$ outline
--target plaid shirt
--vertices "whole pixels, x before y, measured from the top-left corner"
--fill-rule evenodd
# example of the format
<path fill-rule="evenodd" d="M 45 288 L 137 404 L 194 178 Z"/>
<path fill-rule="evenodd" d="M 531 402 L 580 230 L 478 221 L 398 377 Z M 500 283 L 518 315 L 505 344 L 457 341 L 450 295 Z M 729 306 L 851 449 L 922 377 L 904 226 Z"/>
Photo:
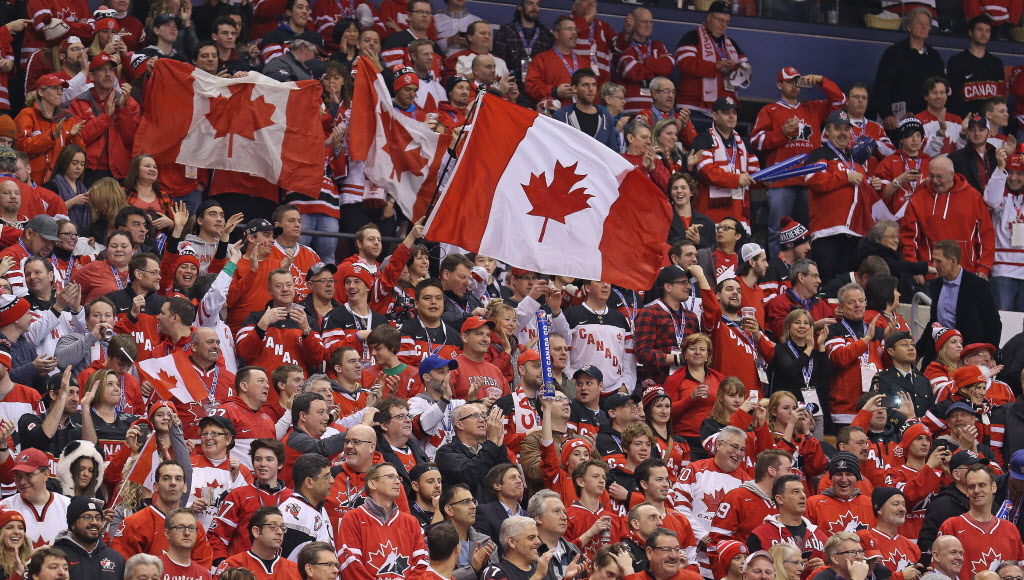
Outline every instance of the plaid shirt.
<path fill-rule="evenodd" d="M 657 301 L 639 311 L 636 317 L 634 333 L 636 359 L 640 365 L 640 380 L 651 379 L 661 386 L 667 378 L 669 368 L 665 363 L 665 355 L 679 349 L 680 339 L 699 331 L 699 323 L 695 314 L 685 309 L 680 309 L 677 314 L 672 314 Z M 677 340 L 676 327 L 681 331 L 681 336 Z"/>

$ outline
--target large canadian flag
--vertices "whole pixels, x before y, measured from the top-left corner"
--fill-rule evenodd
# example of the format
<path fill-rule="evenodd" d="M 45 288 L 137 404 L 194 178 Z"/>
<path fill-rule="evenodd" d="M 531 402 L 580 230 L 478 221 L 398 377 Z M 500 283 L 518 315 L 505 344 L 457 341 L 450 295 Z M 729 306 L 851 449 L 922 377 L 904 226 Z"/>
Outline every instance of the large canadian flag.
<path fill-rule="evenodd" d="M 437 186 L 438 172 L 451 139 L 450 135 L 436 133 L 425 124 L 410 118 L 394 108 L 385 80 L 367 57 L 360 57 L 357 63 L 349 131 L 349 159 L 355 161 L 365 161 L 364 170 L 367 179 L 387 191 L 396 201 L 406 216 L 413 216 L 414 220 L 424 215 Z"/>
<path fill-rule="evenodd" d="M 324 175 L 323 160 L 324 134 L 321 122 L 321 86 L 316 80 L 283 83 L 255 73 L 239 79 L 215 77 L 186 63 L 160 58 L 146 84 L 145 109 L 133 148 L 134 154 L 147 153 L 161 162 L 214 169 L 224 169 L 257 175 L 286 189 L 314 196 L 319 194 Z"/>
<path fill-rule="evenodd" d="M 653 182 L 617 153 L 570 126 L 486 93 L 482 98 L 454 170 L 425 226 L 424 236 L 432 241 L 447 242 L 528 270 L 608 282 L 630 289 L 646 290 L 652 287 L 662 262 L 672 213 L 666 196 Z"/>
<path fill-rule="evenodd" d="M 174 354 L 148 359 L 136 364 L 141 381 L 149 381 L 162 400 L 168 401 L 174 398 L 182 403 L 203 402 L 210 394 L 196 372 L 181 373 L 175 359 Z"/>

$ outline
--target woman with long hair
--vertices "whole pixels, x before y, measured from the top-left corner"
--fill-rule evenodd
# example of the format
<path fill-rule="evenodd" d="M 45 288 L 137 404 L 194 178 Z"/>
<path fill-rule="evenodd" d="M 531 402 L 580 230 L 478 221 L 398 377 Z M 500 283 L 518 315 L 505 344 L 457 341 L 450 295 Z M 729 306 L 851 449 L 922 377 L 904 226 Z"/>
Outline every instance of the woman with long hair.
<path fill-rule="evenodd" d="M 655 436 L 654 444 L 658 448 L 659 456 L 665 460 L 668 469 L 669 475 L 673 482 L 678 480 L 682 471 L 690 462 L 690 447 L 684 438 L 673 433 L 671 422 L 672 408 L 672 400 L 660 386 L 654 385 L 646 388 L 642 397 L 642 404 L 645 422 L 651 429 Z"/>
<path fill-rule="evenodd" d="M 593 559 L 590 580 L 621 580 L 634 574 L 633 561 L 628 547 L 620 542 L 606 545 L 598 549 Z"/>
<path fill-rule="evenodd" d="M 687 160 L 680 147 L 678 136 L 678 127 L 675 119 L 663 119 L 655 124 L 653 131 L 654 135 L 654 140 L 658 150 L 657 156 L 660 162 L 664 164 L 670 173 L 674 173 L 687 170 L 686 164 Z"/>
<path fill-rule="evenodd" d="M 804 563 L 801 550 L 794 543 L 788 542 L 781 542 L 772 546 L 768 551 L 774 560 L 775 576 L 775 580 L 801 580 L 802 575 L 804 568 Z"/>
<path fill-rule="evenodd" d="M 91 213 L 89 205 L 90 200 L 89 191 L 84 182 L 84 175 L 87 164 L 87 155 L 83 148 L 75 144 L 69 144 L 61 151 L 56 160 L 52 179 L 42 186 L 60 195 L 69 211 L 70 218 L 80 230 L 87 230 L 92 222 Z"/>
<path fill-rule="evenodd" d="M 154 158 L 144 153 L 135 157 L 132 161 L 124 181 L 127 204 L 137 207 L 147 212 L 157 230 L 170 230 L 174 225 L 172 217 L 173 208 L 170 198 L 161 192 L 158 178 L 159 174 L 157 164 Z"/>
<path fill-rule="evenodd" d="M 766 411 L 759 400 L 751 396 L 742 381 L 736 377 L 726 377 L 719 386 L 716 398 L 710 414 L 701 424 L 700 433 L 702 447 L 712 456 L 716 435 L 726 426 L 734 426 L 744 431 L 747 435 L 747 452 L 748 464 L 752 465 L 758 453 L 773 446 L 774 441 L 766 421 Z"/>
<path fill-rule="evenodd" d="M 781 390 L 773 393 L 769 399 L 767 407 L 768 424 L 774 438 L 776 448 L 789 452 L 793 455 L 793 471 L 798 471 L 807 481 L 823 473 L 829 460 L 821 446 L 820 441 L 811 434 L 813 427 L 813 417 L 804 409 L 800 407 L 795 394 L 789 391 Z"/>
<path fill-rule="evenodd" d="M 949 398 L 954 382 L 953 376 L 955 371 L 962 366 L 960 356 L 964 346 L 962 334 L 958 330 L 946 328 L 935 322 L 930 330 L 934 338 L 936 353 L 936 358 L 925 369 L 923 373 L 930 381 L 935 401 L 940 402 Z"/>
<path fill-rule="evenodd" d="M 83 410 L 83 424 L 83 429 L 87 429 L 90 423 L 95 432 L 99 445 L 111 455 L 127 447 L 126 436 L 133 423 L 140 418 L 136 415 L 125 413 L 120 410 L 124 405 L 123 391 L 120 378 L 112 369 L 102 369 L 95 372 L 87 382 L 80 403 Z"/>
<path fill-rule="evenodd" d="M 871 320 L 880 314 L 880 318 L 877 326 L 883 329 L 886 334 L 897 331 L 911 331 L 910 326 L 897 310 L 900 304 L 899 279 L 890 275 L 881 275 L 870 278 L 865 287 L 866 310 L 864 320 Z"/>
<path fill-rule="evenodd" d="M 66 219 L 58 219 L 57 223 L 58 229 L 58 240 L 54 245 L 51 255 L 55 269 L 60 272 L 61 280 L 70 281 L 73 274 L 79 269 L 95 259 L 90 255 L 77 255 L 79 236 L 77 227 L 74 223 Z"/>
<path fill-rule="evenodd" d="M 715 240 L 715 224 L 709 217 L 695 210 L 692 203 L 693 197 L 698 192 L 696 180 L 689 173 L 675 173 L 670 178 L 666 192 L 673 210 L 673 217 L 668 236 L 668 243 L 674 243 L 681 239 L 689 239 L 699 248 L 709 248 L 714 246 Z"/>
<path fill-rule="evenodd" d="M 84 440 L 79 440 L 68 444 L 63 451 L 57 463 L 56 474 L 61 486 L 63 494 L 70 497 L 79 495 L 83 496 L 100 498 L 105 495 L 102 485 L 105 464 L 102 456 L 94 444 Z"/>
<path fill-rule="evenodd" d="M 825 341 L 828 335 L 828 326 L 823 327 L 815 338 L 813 327 L 814 322 L 810 313 L 803 309 L 795 309 L 786 316 L 783 323 L 783 334 L 780 341 L 775 344 L 775 355 L 769 367 L 771 393 L 781 390 L 790 391 L 800 403 L 814 403 L 818 408 L 814 415 L 823 416 L 826 410 L 821 403 L 828 400 L 828 390 L 832 372 L 832 366 L 826 351 Z"/>
<path fill-rule="evenodd" d="M 705 457 L 701 437 L 701 421 L 711 410 L 717 398 L 719 386 L 725 376 L 709 367 L 713 354 L 711 338 L 702 333 L 695 333 L 688 336 L 681 342 L 680 349 L 685 366 L 671 374 L 664 384 L 664 389 L 672 400 L 673 432 L 686 440 L 690 449 L 692 462 Z"/>
<path fill-rule="evenodd" d="M 114 222 L 119 211 L 127 206 L 127 197 L 124 190 L 114 178 L 102 178 L 91 185 L 88 191 L 89 197 L 89 207 L 91 211 L 90 220 L 91 224 L 88 230 L 79 230 L 79 232 L 92 238 L 94 242 L 101 243 L 114 231 Z"/>
<path fill-rule="evenodd" d="M 106 258 L 92 261 L 78 269 L 72 275 L 72 281 L 80 284 L 84 303 L 87 303 L 93 299 L 127 287 L 129 282 L 128 269 L 129 262 L 133 254 L 132 242 L 129 233 L 122 231 L 115 231 L 106 239 Z"/>
<path fill-rule="evenodd" d="M 10 580 L 19 580 L 25 577 L 26 565 L 33 552 L 32 546 L 26 536 L 26 529 L 25 520 L 20 512 L 12 510 L 5 510 L 0 513 L 0 569 L 2 569 L 3 578 Z"/>

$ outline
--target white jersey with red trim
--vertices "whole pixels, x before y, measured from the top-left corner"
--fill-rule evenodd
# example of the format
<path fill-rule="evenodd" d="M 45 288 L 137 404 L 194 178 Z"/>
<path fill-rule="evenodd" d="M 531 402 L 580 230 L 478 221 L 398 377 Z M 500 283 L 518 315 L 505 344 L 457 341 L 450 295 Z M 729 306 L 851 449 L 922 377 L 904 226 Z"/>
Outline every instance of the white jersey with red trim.
<path fill-rule="evenodd" d="M 996 257 L 991 275 L 994 276 L 1024 279 L 1024 244 L 1013 245 L 1013 228 L 1019 229 L 1019 236 L 1024 236 L 1024 191 L 1013 192 L 1005 188 L 1007 173 L 1006 169 L 995 169 L 984 191 L 984 200 L 990 211 L 995 232 Z"/>
<path fill-rule="evenodd" d="M 211 461 L 205 454 L 192 455 L 192 469 L 191 488 L 188 502 L 186 507 L 192 507 L 196 500 L 201 499 L 206 500 L 207 506 L 203 511 L 197 511 L 197 516 L 204 529 L 209 529 L 214 519 L 219 514 L 221 501 L 227 493 L 234 488 L 248 485 L 247 477 L 251 480 L 251 473 L 246 465 L 239 465 L 239 475 L 235 478 L 231 478 L 230 456 L 218 462 Z"/>
<path fill-rule="evenodd" d="M 24 500 L 20 494 L 16 494 L 0 501 L 0 508 L 16 511 L 24 517 L 25 521 L 27 539 L 31 541 L 34 549 L 47 544 L 52 545 L 59 533 L 67 529 L 67 509 L 70 503 L 70 498 L 64 495 L 51 492 L 49 500 L 40 506 L 30 504 Z"/>

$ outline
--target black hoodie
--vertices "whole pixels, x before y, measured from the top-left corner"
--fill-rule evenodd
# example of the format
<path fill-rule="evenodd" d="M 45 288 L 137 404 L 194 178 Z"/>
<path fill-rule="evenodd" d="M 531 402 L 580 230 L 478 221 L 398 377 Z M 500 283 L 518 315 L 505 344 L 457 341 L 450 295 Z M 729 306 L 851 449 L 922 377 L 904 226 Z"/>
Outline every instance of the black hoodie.
<path fill-rule="evenodd" d="M 931 501 L 928 505 L 921 531 L 918 538 L 918 545 L 922 552 L 930 552 L 931 546 L 938 534 L 938 529 L 947 519 L 959 516 L 969 511 L 970 507 L 969 498 L 957 488 L 955 483 L 951 483 L 943 488 Z"/>
<path fill-rule="evenodd" d="M 66 530 L 59 533 L 54 543 L 53 547 L 67 554 L 68 564 L 69 580 L 120 580 L 124 578 L 126 560 L 122 555 L 103 543 L 102 539 L 98 540 L 92 551 L 88 551 L 74 540 L 70 530 Z"/>

